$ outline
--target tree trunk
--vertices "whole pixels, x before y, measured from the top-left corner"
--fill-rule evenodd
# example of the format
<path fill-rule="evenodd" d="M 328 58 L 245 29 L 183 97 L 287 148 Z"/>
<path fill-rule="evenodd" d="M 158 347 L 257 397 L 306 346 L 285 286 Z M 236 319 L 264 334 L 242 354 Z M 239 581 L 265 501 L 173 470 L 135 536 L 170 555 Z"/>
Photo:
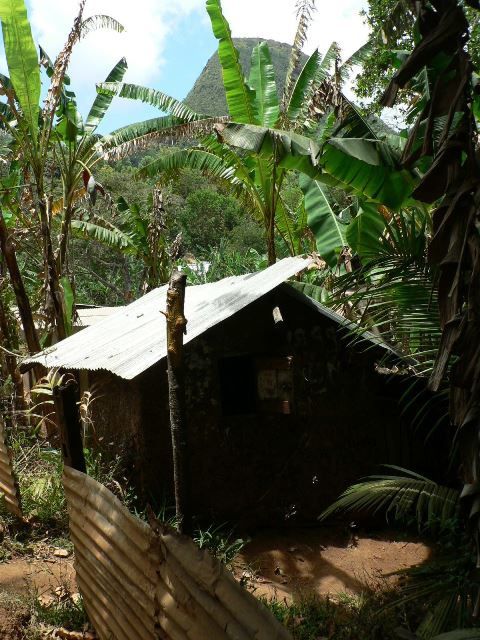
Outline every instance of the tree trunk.
<path fill-rule="evenodd" d="M 9 273 L 25 335 L 27 345 L 30 355 L 40 352 L 41 348 L 34 322 L 31 308 L 29 300 L 18 265 L 15 250 L 13 246 L 10 232 L 7 228 L 1 210 L 0 213 L 0 248 L 5 260 Z"/>
<path fill-rule="evenodd" d="M 269 213 L 267 220 L 266 228 L 267 244 L 267 248 L 268 266 L 273 266 L 276 262 L 275 236 L 275 217 L 273 213 Z"/>
<path fill-rule="evenodd" d="M 57 337 L 60 341 L 67 337 L 67 332 L 65 324 L 63 296 L 60 286 L 58 271 L 51 240 L 49 213 L 46 199 L 39 199 L 39 206 L 43 241 L 44 263 L 45 272 L 47 301 L 46 306 L 52 304 L 52 310 L 46 315 L 50 315 L 57 332 Z"/>
<path fill-rule="evenodd" d="M 192 534 L 192 522 L 189 501 L 189 467 L 186 420 L 183 356 L 183 336 L 186 331 L 186 320 L 184 316 L 184 307 L 186 276 L 175 270 L 171 277 L 167 294 L 167 350 L 170 420 L 174 474 L 174 484 L 177 524 L 180 533 Z"/>
<path fill-rule="evenodd" d="M 14 389 L 14 400 L 13 407 L 14 413 L 25 412 L 26 409 L 23 380 L 17 366 L 17 359 L 13 352 L 13 350 L 18 348 L 17 340 L 12 339 L 12 329 L 9 324 L 5 307 L 2 296 L 0 294 L 0 342 L 6 350 L 4 355 L 7 372 L 11 379 Z"/>
<path fill-rule="evenodd" d="M 61 230 L 59 244 L 57 266 L 57 271 L 60 276 L 64 275 L 67 256 L 68 240 L 69 233 L 72 217 L 73 219 L 74 207 L 69 205 L 64 208 L 64 216 L 61 225 Z"/>

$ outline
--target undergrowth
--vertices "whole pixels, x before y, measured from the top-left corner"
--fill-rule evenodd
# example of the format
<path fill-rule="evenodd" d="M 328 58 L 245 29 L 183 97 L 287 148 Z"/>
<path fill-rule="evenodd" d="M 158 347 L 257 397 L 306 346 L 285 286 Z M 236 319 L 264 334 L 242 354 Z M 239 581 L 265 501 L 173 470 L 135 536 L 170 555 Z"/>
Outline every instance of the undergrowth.
<path fill-rule="evenodd" d="M 44 626 L 52 627 L 56 628 L 61 627 L 73 631 L 77 631 L 82 629 L 89 624 L 87 615 L 80 595 L 76 594 L 76 598 L 66 597 L 44 606 L 37 597 L 30 601 L 30 611 L 29 632 L 26 633 L 28 640 L 35 640 L 35 634 L 39 627 Z"/>
<path fill-rule="evenodd" d="M 68 631 L 77 631 L 91 628 L 88 619 L 80 594 L 72 594 L 67 591 L 62 591 L 60 596 L 52 598 L 49 602 L 42 602 L 37 591 L 31 588 L 26 595 L 8 592 L 0 592 L 0 614 L 8 612 L 8 620 L 0 615 L 0 638 L 11 640 L 43 640 L 52 636 L 55 629 L 62 628 Z"/>
<path fill-rule="evenodd" d="M 386 603 L 396 597 L 394 589 L 369 589 L 359 595 L 339 594 L 334 598 L 324 597 L 306 597 L 293 603 L 263 599 L 264 603 L 281 623 L 290 631 L 294 640 L 373 640 L 398 640 L 397 630 L 401 627 L 409 627 L 415 614 L 410 607 L 407 617 L 405 610 L 393 609 L 382 610 Z"/>
<path fill-rule="evenodd" d="M 200 548 L 206 548 L 218 559 L 226 565 L 231 568 L 233 561 L 236 556 L 247 544 L 247 540 L 240 538 L 235 538 L 233 529 L 228 528 L 226 524 L 223 524 L 215 526 L 211 526 L 206 529 L 198 529 L 194 532 L 193 539 Z"/>
<path fill-rule="evenodd" d="M 31 555 L 33 551 L 32 544 L 41 539 L 48 538 L 48 545 L 72 550 L 68 532 L 68 517 L 64 490 L 62 482 L 63 460 L 60 450 L 52 447 L 32 430 L 17 428 L 9 432 L 9 444 L 12 454 L 14 472 L 18 483 L 24 516 L 26 522 L 23 526 L 7 512 L 2 500 L 0 500 L 0 527 L 4 537 L 0 547 L 0 562 L 8 560 L 17 555 Z M 108 459 L 100 452 L 84 449 L 88 474 L 115 494 L 131 510 L 137 498 L 122 476 L 122 459 L 118 456 Z"/>

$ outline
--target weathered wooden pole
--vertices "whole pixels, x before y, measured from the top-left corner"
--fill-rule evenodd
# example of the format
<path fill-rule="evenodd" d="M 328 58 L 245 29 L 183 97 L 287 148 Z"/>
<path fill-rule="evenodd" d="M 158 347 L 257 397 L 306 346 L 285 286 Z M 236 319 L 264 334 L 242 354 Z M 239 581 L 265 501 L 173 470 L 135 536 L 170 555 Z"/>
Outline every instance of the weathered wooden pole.
<path fill-rule="evenodd" d="M 81 431 L 81 422 L 77 403 L 78 399 L 78 386 L 74 380 L 69 380 L 66 384 L 54 387 L 53 391 L 53 395 L 56 417 L 56 421 L 59 428 L 64 464 L 79 471 L 86 472 L 86 468 Z"/>
<path fill-rule="evenodd" d="M 183 336 L 186 332 L 187 321 L 184 315 L 184 307 L 186 280 L 186 276 L 175 270 L 171 277 L 167 293 L 167 353 L 169 396 L 170 422 L 172 446 L 176 513 L 178 530 L 182 533 L 192 534 L 192 521 L 189 500 L 189 469 L 186 418 L 183 355 Z"/>

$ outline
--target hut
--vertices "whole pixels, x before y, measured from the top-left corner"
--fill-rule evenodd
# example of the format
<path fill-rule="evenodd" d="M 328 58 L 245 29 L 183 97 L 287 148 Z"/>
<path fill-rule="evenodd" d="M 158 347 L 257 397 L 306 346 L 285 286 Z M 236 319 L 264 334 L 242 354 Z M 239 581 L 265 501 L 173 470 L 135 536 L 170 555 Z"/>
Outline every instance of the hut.
<path fill-rule="evenodd" d="M 347 320 L 301 293 L 286 281 L 309 265 L 310 259 L 287 258 L 260 272 L 223 279 L 219 282 L 186 287 L 185 312 L 188 321 L 185 348 L 188 442 L 193 511 L 211 521 L 238 520 L 253 523 L 313 519 L 349 483 L 373 471 L 380 462 L 415 466 L 412 454 L 416 447 L 399 407 L 400 386 L 396 378 L 386 374 L 386 363 L 398 363 L 398 357 L 372 333 L 353 341 Z M 167 378 L 165 310 L 167 286 L 163 286 L 24 362 L 24 368 L 36 363 L 76 373 L 83 387 L 93 390 L 92 418 L 97 437 L 123 456 L 140 491 L 151 504 L 171 503 L 172 470 Z"/>

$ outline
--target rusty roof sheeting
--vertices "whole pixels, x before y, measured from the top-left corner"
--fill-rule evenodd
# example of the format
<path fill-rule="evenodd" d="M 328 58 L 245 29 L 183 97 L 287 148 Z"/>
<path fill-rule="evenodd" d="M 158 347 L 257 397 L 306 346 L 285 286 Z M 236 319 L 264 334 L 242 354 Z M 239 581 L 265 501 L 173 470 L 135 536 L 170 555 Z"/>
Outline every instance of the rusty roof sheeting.
<path fill-rule="evenodd" d="M 60 342 L 23 362 L 21 369 L 38 362 L 47 368 L 61 367 L 68 369 L 107 370 L 125 379 L 131 380 L 167 355 L 165 319 L 161 312 L 166 310 L 167 284 L 150 292 L 141 298 L 93 325 Z M 278 286 L 286 280 L 304 269 L 313 261 L 309 258 L 291 257 L 282 260 L 262 271 L 256 273 L 226 278 L 214 283 L 187 287 L 185 299 L 185 313 L 188 323 L 184 343 L 189 342 L 210 328 L 225 320 Z"/>
<path fill-rule="evenodd" d="M 9 450 L 7 446 L 4 422 L 0 415 L 0 495 L 4 499 L 7 510 L 14 515 L 21 518 L 23 515 L 21 507 L 20 495 L 13 470 L 12 462 Z"/>
<path fill-rule="evenodd" d="M 199 549 L 192 540 L 160 525 L 155 531 L 144 522 L 133 516 L 107 488 L 80 472 L 65 466 L 64 481 L 69 515 L 71 535 L 75 550 L 75 565 L 78 583 L 88 615 L 101 640 L 291 640 L 290 634 L 259 601 L 236 582 L 228 570 L 205 550 Z"/>

